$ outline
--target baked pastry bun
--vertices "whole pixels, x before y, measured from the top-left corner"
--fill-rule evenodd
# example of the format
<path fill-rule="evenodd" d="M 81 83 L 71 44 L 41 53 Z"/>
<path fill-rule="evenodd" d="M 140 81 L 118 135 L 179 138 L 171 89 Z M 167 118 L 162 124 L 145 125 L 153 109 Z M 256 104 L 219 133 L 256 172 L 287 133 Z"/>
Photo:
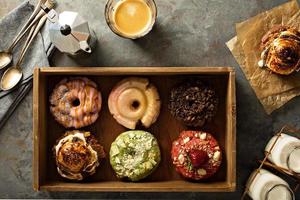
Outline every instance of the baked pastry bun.
<path fill-rule="evenodd" d="M 75 180 L 79 181 L 86 177 L 91 175 L 95 173 L 96 169 L 99 165 L 101 159 L 105 157 L 105 154 L 103 148 L 91 133 L 77 130 L 67 131 L 61 139 L 59 139 L 53 149 L 55 157 L 57 168 L 58 173 L 63 177 L 71 180 Z"/>
<path fill-rule="evenodd" d="M 266 67 L 275 73 L 283 75 L 288 75 L 296 71 L 300 66 L 300 32 L 296 29 L 292 27 L 286 26 L 276 25 L 278 26 L 274 26 L 269 32 L 268 31 L 262 39 L 261 48 L 262 48 L 261 59 L 258 64 L 261 67 Z"/>

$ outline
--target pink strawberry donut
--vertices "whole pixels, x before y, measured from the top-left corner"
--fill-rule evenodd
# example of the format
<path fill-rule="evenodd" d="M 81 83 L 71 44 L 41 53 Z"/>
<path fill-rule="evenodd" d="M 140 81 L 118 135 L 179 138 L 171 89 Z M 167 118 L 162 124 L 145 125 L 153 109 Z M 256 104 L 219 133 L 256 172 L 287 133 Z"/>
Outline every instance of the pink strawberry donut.
<path fill-rule="evenodd" d="M 188 179 L 197 180 L 201 180 L 209 178 L 217 172 L 221 164 L 222 158 L 222 153 L 217 141 L 211 134 L 206 132 L 200 131 L 184 131 L 180 133 L 180 134 L 178 139 L 173 142 L 172 146 L 171 155 L 174 166 L 175 164 L 176 171 L 180 173 L 184 177 Z"/>

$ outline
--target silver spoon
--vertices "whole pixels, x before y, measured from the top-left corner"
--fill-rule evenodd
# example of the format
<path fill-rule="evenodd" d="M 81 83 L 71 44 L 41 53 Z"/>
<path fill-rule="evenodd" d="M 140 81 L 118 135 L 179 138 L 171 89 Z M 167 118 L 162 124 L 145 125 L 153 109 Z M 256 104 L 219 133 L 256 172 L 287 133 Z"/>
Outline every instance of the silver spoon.
<path fill-rule="evenodd" d="M 26 34 L 22 34 L 26 28 L 27 28 L 30 23 L 34 18 L 40 11 L 41 9 L 41 5 L 45 3 L 47 1 L 45 0 L 40 0 L 34 10 L 30 17 L 13 40 L 12 44 L 8 47 L 8 49 L 2 52 L 0 52 L 0 69 L 4 68 L 5 67 L 9 64 L 11 63 L 12 59 L 12 51 L 13 49 L 16 45 L 23 37 Z"/>
<path fill-rule="evenodd" d="M 27 51 L 33 40 L 45 22 L 47 18 L 47 15 L 44 15 L 36 25 L 33 26 L 31 30 L 23 48 L 18 61 L 17 60 L 16 66 L 11 67 L 9 68 L 4 72 L 0 82 L 0 89 L 5 91 L 11 89 L 17 85 L 21 79 L 23 75 L 23 74 L 22 70 L 20 66 Z"/>

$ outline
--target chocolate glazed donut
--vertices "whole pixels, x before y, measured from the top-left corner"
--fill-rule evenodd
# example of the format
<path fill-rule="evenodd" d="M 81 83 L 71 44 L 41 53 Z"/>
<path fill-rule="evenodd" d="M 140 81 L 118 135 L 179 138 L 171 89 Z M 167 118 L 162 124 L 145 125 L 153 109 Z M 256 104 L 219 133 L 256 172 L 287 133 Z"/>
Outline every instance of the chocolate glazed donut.
<path fill-rule="evenodd" d="M 288 75 L 292 73 L 297 70 L 300 66 L 300 32 L 294 28 L 285 26 L 276 26 L 271 29 L 262 39 L 262 45 L 263 51 L 261 55 L 261 60 L 258 65 L 261 67 L 265 66 L 269 68 L 272 72 L 283 75 Z"/>

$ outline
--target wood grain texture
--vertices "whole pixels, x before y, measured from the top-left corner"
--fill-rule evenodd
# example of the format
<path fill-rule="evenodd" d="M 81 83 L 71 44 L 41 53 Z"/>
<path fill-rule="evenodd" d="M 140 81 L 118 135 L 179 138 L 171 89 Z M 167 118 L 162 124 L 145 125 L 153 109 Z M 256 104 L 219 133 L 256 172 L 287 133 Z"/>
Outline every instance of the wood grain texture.
<path fill-rule="evenodd" d="M 54 68 L 44 68 L 36 69 L 34 75 L 34 157 L 33 159 L 34 189 L 38 190 L 61 191 L 169 191 L 222 191 L 227 192 L 234 191 L 236 186 L 236 177 L 235 173 L 236 169 L 236 147 L 235 126 L 236 122 L 235 105 L 235 73 L 233 68 L 227 67 L 111 67 L 56 67 Z M 66 130 L 59 124 L 54 119 L 49 111 L 49 97 L 55 85 L 63 78 L 67 76 L 77 76 L 84 75 L 96 82 L 103 96 L 103 103 L 100 115 L 96 122 L 90 126 L 83 128 L 83 130 L 91 131 L 103 146 L 106 152 L 109 152 L 110 145 L 115 138 L 127 129 L 117 123 L 109 112 L 107 104 L 108 95 L 115 84 L 123 78 L 129 75 L 138 75 L 149 78 L 150 80 L 158 89 L 162 103 L 161 113 L 156 123 L 149 128 L 137 127 L 137 129 L 142 129 L 150 132 L 158 139 L 162 154 L 162 160 L 156 171 L 144 180 L 140 182 L 134 183 L 121 181 L 117 179 L 109 163 L 108 155 L 97 170 L 96 174 L 79 183 L 67 181 L 59 176 L 56 170 L 55 161 L 53 157 L 52 148 L 56 141 Z M 212 121 L 200 129 L 212 133 L 218 141 L 223 152 L 223 161 L 220 170 L 211 178 L 203 182 L 191 182 L 183 179 L 175 170 L 172 163 L 170 153 L 172 141 L 176 139 L 181 131 L 190 129 L 172 117 L 167 107 L 169 97 L 169 93 L 172 87 L 189 77 L 197 77 L 209 83 L 215 88 L 220 100 L 219 108 L 216 116 Z"/>
<path fill-rule="evenodd" d="M 46 121 L 47 105 L 46 107 L 48 96 L 47 98 L 45 87 L 46 89 L 46 80 L 44 75 L 40 74 L 39 68 L 35 68 L 34 72 L 33 89 L 33 93 L 39 95 L 34 95 L 33 100 L 33 187 L 35 190 L 39 190 L 39 186 L 44 182 L 47 173 L 46 168 L 46 147 L 47 140 L 45 132 L 47 123 Z"/>
<path fill-rule="evenodd" d="M 33 100 L 33 114 L 34 112 L 33 119 L 33 186 L 34 190 L 39 190 L 39 184 L 40 186 L 39 177 L 39 148 L 39 134 L 38 134 L 40 129 L 39 126 L 39 117 L 38 113 L 39 109 L 39 97 L 38 95 L 34 95 Z M 39 68 L 35 68 L 34 73 L 33 93 L 35 94 L 39 94 L 39 83 L 40 79 Z"/>
<path fill-rule="evenodd" d="M 118 75 L 122 74 L 125 75 L 129 75 L 154 74 L 152 75 L 159 74 L 157 75 L 164 74 L 164 75 L 181 74 L 227 74 L 234 71 L 234 68 L 230 67 L 57 67 L 53 68 L 49 67 L 40 67 L 40 72 L 45 74 L 50 73 L 53 75 L 60 74 L 67 75 L 71 74 L 72 75 L 100 75 L 98 74 L 105 75 Z"/>

